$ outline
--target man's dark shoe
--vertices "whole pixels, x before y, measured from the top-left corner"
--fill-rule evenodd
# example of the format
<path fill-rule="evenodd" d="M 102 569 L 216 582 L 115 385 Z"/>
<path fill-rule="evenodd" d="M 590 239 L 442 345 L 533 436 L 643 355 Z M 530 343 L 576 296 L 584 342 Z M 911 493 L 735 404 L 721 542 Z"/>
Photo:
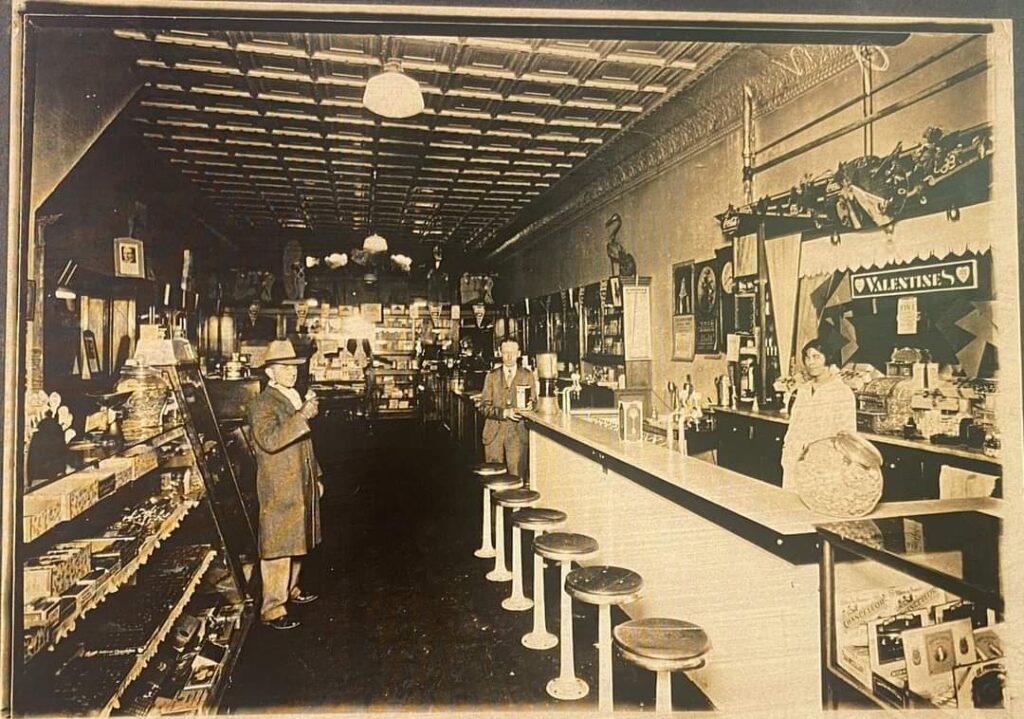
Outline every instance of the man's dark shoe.
<path fill-rule="evenodd" d="M 290 602 L 297 605 L 302 605 L 311 603 L 318 599 L 318 595 L 311 593 L 304 593 L 300 591 L 298 595 L 291 597 Z"/>
<path fill-rule="evenodd" d="M 299 621 L 285 615 L 272 620 L 263 622 L 264 625 L 277 630 L 289 630 L 301 626 Z"/>

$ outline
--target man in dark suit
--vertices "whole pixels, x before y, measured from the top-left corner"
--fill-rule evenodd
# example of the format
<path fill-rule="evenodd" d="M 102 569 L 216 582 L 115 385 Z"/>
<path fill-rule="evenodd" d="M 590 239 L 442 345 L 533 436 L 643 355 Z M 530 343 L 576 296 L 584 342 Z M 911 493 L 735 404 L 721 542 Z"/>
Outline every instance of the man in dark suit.
<path fill-rule="evenodd" d="M 268 347 L 264 362 L 265 371 L 271 381 L 266 388 L 252 403 L 248 417 L 257 465 L 256 483 L 259 506 L 259 540 L 263 589 L 261 620 L 274 629 L 293 629 L 300 623 L 287 615 L 286 603 L 303 604 L 314 601 L 317 597 L 298 589 L 301 558 L 321 542 L 319 501 L 323 491 L 322 471 L 315 457 L 308 423 L 319 411 L 316 397 L 308 394 L 304 400 L 295 389 L 299 366 L 307 360 L 297 355 L 290 340 L 274 340 Z"/>
<path fill-rule="evenodd" d="M 505 339 L 501 345 L 502 366 L 488 373 L 485 379 L 480 404 L 480 409 L 485 418 L 482 434 L 486 462 L 504 462 L 509 473 L 523 477 L 528 467 L 528 432 L 518 410 L 532 409 L 538 390 L 534 376 L 531 372 L 519 366 L 520 349 L 516 339 Z M 517 388 L 527 388 L 529 402 L 527 406 L 517 406 L 517 394 L 525 391 Z"/>

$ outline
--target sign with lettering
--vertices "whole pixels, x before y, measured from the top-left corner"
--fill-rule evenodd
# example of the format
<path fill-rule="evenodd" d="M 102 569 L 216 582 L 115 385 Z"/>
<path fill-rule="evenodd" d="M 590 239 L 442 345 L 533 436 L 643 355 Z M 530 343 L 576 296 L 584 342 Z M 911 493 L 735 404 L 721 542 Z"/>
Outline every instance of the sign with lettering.
<path fill-rule="evenodd" d="M 953 291 L 974 289 L 978 288 L 978 271 L 976 258 L 959 261 L 936 263 L 886 270 L 855 273 L 851 275 L 852 298 L 857 299 L 946 291 Z"/>

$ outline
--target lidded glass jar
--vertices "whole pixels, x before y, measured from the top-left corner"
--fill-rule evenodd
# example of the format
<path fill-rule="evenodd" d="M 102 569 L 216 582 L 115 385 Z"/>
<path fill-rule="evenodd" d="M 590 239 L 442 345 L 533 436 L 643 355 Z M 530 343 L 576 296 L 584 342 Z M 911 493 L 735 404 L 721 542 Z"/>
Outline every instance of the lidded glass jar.
<path fill-rule="evenodd" d="M 169 395 L 169 387 L 160 371 L 133 359 L 128 359 L 122 368 L 116 388 L 117 392 L 128 391 L 133 392 L 124 405 L 121 426 L 125 441 L 129 443 L 142 440 L 151 436 L 162 427 L 162 414 Z"/>

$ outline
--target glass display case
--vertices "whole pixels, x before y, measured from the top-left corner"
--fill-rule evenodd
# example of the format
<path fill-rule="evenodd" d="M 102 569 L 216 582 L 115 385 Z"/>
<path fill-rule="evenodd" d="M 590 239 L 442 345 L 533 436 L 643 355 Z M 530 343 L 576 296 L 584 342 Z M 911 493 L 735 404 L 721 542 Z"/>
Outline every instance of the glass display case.
<path fill-rule="evenodd" d="M 108 436 L 105 452 L 74 458 L 72 470 L 30 488 L 22 478 L 22 508 L 16 542 L 15 610 L 13 614 L 12 709 L 18 715 L 87 715 L 215 712 L 254 613 L 246 582 L 257 556 L 254 524 L 244 504 L 195 359 L 169 363 L 151 362 L 165 380 L 165 407 L 156 426 L 129 444 Z"/>
<path fill-rule="evenodd" d="M 821 541 L 821 633 L 823 705 L 833 708 L 847 702 L 875 704 L 883 708 L 965 709 L 1003 707 L 1007 668 L 1002 620 L 1004 609 L 1000 568 L 1001 519 L 983 512 L 951 512 L 938 514 L 836 522 L 817 527 Z"/>

